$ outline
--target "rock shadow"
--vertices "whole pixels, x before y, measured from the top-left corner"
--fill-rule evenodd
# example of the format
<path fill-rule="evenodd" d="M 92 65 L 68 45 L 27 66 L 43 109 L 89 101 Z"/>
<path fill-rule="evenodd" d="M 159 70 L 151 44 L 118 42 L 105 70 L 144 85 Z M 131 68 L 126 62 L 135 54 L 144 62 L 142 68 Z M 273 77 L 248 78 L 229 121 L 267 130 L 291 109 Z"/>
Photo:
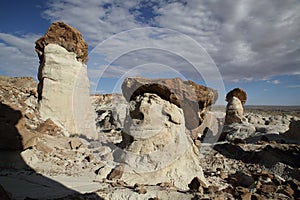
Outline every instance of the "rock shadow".
<path fill-rule="evenodd" d="M 226 157 L 229 158 L 243 161 L 244 163 L 261 164 L 269 168 L 279 163 L 283 163 L 288 165 L 294 168 L 300 168 L 300 162 L 299 158 L 300 154 L 300 150 L 298 146 L 293 145 L 287 146 L 278 146 L 278 147 L 270 145 L 266 145 L 265 147 L 255 150 L 251 151 L 246 151 L 239 146 L 235 144 L 227 143 L 219 143 L 214 146 L 214 149 Z"/>
<path fill-rule="evenodd" d="M 0 189 L 1 187 L 0 194 L 1 199 L 5 197 L 5 199 L 71 199 L 78 198 L 83 199 L 87 198 L 98 199 L 103 199 L 94 193 L 82 194 L 74 190 L 68 188 L 60 183 L 50 179 L 38 173 L 26 164 L 21 155 L 23 149 L 22 138 L 16 126 L 22 117 L 22 113 L 18 110 L 16 110 L 7 105 L 0 102 Z"/>

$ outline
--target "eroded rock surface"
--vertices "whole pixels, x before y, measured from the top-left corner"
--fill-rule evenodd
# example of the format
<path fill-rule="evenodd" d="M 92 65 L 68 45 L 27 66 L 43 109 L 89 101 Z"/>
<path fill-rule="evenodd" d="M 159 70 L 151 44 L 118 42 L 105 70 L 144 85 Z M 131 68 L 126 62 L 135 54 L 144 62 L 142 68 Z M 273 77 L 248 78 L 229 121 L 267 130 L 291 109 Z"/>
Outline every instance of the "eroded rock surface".
<path fill-rule="evenodd" d="M 86 61 L 86 56 L 84 52 L 86 49 L 85 42 L 78 31 L 67 25 L 58 22 L 51 25 L 45 36 L 44 36 L 35 43 L 37 44 L 36 51 L 38 52 L 40 59 L 39 74 L 38 72 L 39 84 L 38 90 L 39 96 L 39 111 L 41 116 L 44 120 L 50 118 L 56 123 L 67 130 L 71 134 L 81 134 L 87 136 L 85 137 L 96 139 L 97 135 L 95 123 L 95 113 L 92 108 L 89 96 L 89 81 L 87 75 L 87 67 L 79 58 Z M 78 46 L 85 46 L 81 48 Z"/>
<path fill-rule="evenodd" d="M 36 41 L 36 44 L 35 49 L 39 57 L 41 63 L 44 59 L 44 52 L 45 47 L 49 44 L 57 44 L 60 46 L 64 47 L 67 51 L 71 52 L 75 52 L 77 60 L 80 62 L 86 63 L 88 58 L 88 47 L 87 43 L 83 40 L 81 33 L 76 29 L 63 22 L 59 21 L 59 22 L 52 23 L 48 29 L 45 35 Z"/>
<path fill-rule="evenodd" d="M 244 110 L 243 106 L 241 102 L 237 97 L 233 96 L 228 102 L 226 109 L 225 124 L 226 125 L 232 124 L 235 123 L 240 123 L 247 122 L 247 120 L 244 116 Z"/>
<path fill-rule="evenodd" d="M 217 91 L 207 87 L 199 85 L 191 81 L 184 81 L 180 78 L 166 79 L 151 79 L 138 77 L 136 78 L 126 78 L 122 85 L 122 90 L 123 94 L 127 101 L 135 99 L 135 97 L 147 92 L 152 93 L 159 95 L 162 99 L 166 100 L 174 104 L 183 110 L 185 119 L 186 127 L 189 129 L 193 129 L 199 126 L 203 120 L 205 113 L 207 107 L 215 103 L 218 97 Z"/>
<path fill-rule="evenodd" d="M 126 142 L 126 147 L 123 153 L 119 155 L 121 160 L 124 164 L 124 171 L 121 179 L 130 184 L 138 183 L 143 184 L 155 184 L 163 182 L 172 182 L 177 187 L 183 189 L 188 189 L 188 185 L 195 176 L 199 177 L 205 184 L 206 182 L 200 164 L 199 153 L 189 136 L 185 132 L 185 124 L 183 111 L 174 104 L 161 98 L 155 94 L 145 93 L 138 96 L 129 103 L 133 105 L 126 121 L 124 133 L 133 139 Z"/>
<path fill-rule="evenodd" d="M 92 102 L 93 107 L 97 114 L 96 122 L 97 128 L 98 128 L 103 131 L 109 131 L 123 128 L 125 119 L 126 117 L 126 112 L 128 104 L 123 95 L 119 94 L 96 94 L 98 95 L 93 95 L 91 96 Z"/>
<path fill-rule="evenodd" d="M 233 98 L 231 97 L 235 97 L 238 98 L 241 102 L 243 106 L 246 103 L 247 99 L 247 95 L 245 91 L 243 89 L 239 88 L 236 88 L 227 93 L 226 97 L 226 101 L 228 102 Z"/>

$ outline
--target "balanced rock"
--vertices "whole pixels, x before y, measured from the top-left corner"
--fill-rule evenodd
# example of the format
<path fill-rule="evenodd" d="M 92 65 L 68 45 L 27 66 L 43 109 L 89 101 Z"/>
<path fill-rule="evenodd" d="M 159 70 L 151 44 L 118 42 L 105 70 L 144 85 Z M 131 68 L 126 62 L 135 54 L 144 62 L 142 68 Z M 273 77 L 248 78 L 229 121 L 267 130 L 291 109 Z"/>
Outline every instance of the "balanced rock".
<path fill-rule="evenodd" d="M 70 26 L 69 25 L 59 21 L 59 22 L 52 23 L 48 29 L 46 34 L 42 37 L 36 41 L 36 44 L 35 49 L 39 57 L 41 63 L 44 59 L 44 52 L 45 47 L 49 44 L 57 44 L 62 47 L 64 47 L 67 51 L 72 52 L 74 52 L 78 61 L 86 63 L 88 59 L 88 47 L 87 43 L 83 40 L 81 33 L 76 29 Z"/>
<path fill-rule="evenodd" d="M 229 102 L 232 98 L 233 97 L 237 97 L 241 102 L 243 106 L 246 103 L 247 99 L 247 95 L 245 91 L 243 89 L 239 88 L 236 88 L 227 93 L 226 97 L 226 101 Z"/>
<path fill-rule="evenodd" d="M 172 103 L 163 99 L 156 94 L 145 93 L 135 97 L 130 103 L 131 107 L 130 111 L 125 122 L 124 134 L 132 140 L 124 140 L 127 146 L 119 156 L 120 162 L 124 164 L 124 170 L 121 179 L 130 184 L 156 184 L 164 182 L 172 182 L 177 188 L 188 189 L 188 185 L 195 176 L 199 177 L 204 183 L 207 183 L 202 170 L 198 150 L 189 136 L 185 132 L 185 122 L 182 109 Z"/>
<path fill-rule="evenodd" d="M 228 93 L 226 96 L 226 100 L 228 103 L 226 109 L 225 125 L 226 124 L 239 123 L 246 122 L 247 120 L 244 116 L 244 110 L 243 105 L 246 101 L 246 94 L 242 89 L 238 88 L 236 88 Z"/>
<path fill-rule="evenodd" d="M 96 139 L 97 137 L 95 122 L 95 113 L 92 108 L 89 96 L 89 81 L 87 75 L 87 66 L 82 62 L 85 62 L 87 58 L 86 53 L 87 47 L 86 43 L 82 38 L 80 33 L 75 29 L 61 22 L 57 22 L 52 24 L 45 35 L 36 42 L 36 50 L 40 59 L 40 63 L 38 76 L 39 82 L 38 90 L 39 100 L 39 110 L 41 117 L 45 120 L 49 118 L 72 134 L 81 134 L 87 137 Z"/>
<path fill-rule="evenodd" d="M 199 126 L 203 120 L 205 113 L 207 107 L 215 103 L 218 97 L 217 91 L 212 89 L 195 83 L 191 81 L 184 81 L 180 78 L 164 79 L 151 79 L 139 77 L 134 78 L 126 78 L 122 85 L 122 90 L 123 94 L 127 101 L 133 100 L 136 97 L 145 93 L 153 93 L 158 95 L 163 99 L 172 103 L 182 109 L 184 113 L 186 127 L 191 130 Z"/>

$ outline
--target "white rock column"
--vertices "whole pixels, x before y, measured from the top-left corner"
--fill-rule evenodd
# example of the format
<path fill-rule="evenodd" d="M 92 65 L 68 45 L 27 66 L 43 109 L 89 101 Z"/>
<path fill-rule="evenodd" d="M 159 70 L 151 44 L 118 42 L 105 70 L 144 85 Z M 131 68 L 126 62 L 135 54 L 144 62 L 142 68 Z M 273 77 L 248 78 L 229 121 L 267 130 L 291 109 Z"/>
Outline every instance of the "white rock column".
<path fill-rule="evenodd" d="M 91 139 L 97 139 L 98 137 L 95 124 L 96 115 L 92 107 L 89 95 L 89 81 L 87 75 L 87 68 L 84 63 L 77 61 L 75 52 L 69 52 L 64 48 L 56 44 L 48 44 L 44 49 L 44 59 L 40 66 L 41 86 L 42 86 L 41 93 L 41 98 L 39 102 L 39 109 L 41 116 L 45 121 L 49 117 L 55 122 L 63 127 L 71 134 L 76 134 L 83 135 Z"/>

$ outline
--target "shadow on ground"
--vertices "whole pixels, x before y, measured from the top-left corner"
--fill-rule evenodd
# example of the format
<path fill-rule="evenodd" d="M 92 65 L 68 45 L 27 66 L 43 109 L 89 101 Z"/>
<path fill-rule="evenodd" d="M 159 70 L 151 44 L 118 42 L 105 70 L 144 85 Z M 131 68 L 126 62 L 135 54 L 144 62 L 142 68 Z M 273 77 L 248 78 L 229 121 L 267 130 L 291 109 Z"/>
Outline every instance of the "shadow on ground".
<path fill-rule="evenodd" d="M 95 194 L 96 193 L 81 194 L 73 190 L 68 188 L 63 185 L 40 174 L 35 172 L 35 170 L 31 168 L 25 163 L 20 154 L 23 148 L 22 142 L 22 138 L 16 126 L 19 121 L 22 117 L 22 112 L 13 109 L 7 105 L 0 103 L 0 200 L 13 199 L 79 199 L 104 199 Z"/>

